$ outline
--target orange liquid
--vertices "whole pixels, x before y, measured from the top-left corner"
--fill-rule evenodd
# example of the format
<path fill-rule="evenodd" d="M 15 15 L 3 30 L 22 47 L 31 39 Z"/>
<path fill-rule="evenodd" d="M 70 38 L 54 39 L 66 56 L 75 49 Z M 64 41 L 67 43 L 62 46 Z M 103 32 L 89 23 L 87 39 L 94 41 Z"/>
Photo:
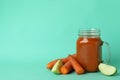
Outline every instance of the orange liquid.
<path fill-rule="evenodd" d="M 101 49 L 102 41 L 101 40 L 98 36 L 98 38 L 82 38 L 82 37 L 78 39 L 77 42 L 77 47 L 76 45 L 77 49 L 77 53 L 76 51 L 77 55 L 76 54 L 77 58 L 77 59 L 81 65 L 82 65 L 85 70 L 89 72 L 93 72 L 98 70 L 98 66 L 101 61 L 101 54 L 102 56 Z"/>

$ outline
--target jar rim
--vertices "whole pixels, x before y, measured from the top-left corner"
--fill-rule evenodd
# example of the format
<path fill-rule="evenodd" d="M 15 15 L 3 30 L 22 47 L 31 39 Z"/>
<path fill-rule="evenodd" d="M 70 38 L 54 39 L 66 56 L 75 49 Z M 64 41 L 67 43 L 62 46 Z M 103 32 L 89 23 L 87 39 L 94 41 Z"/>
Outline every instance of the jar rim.
<path fill-rule="evenodd" d="M 79 34 L 77 35 L 82 36 L 88 36 L 86 35 L 90 36 L 88 35 L 96 36 L 100 36 L 100 29 L 92 28 L 88 29 L 83 29 L 79 30 Z"/>

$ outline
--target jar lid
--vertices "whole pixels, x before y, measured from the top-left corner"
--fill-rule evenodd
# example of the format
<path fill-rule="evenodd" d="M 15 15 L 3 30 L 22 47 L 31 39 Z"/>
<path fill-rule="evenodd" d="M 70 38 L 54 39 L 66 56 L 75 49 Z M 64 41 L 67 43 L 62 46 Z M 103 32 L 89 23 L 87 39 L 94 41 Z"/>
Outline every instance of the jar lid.
<path fill-rule="evenodd" d="M 92 28 L 88 29 L 81 29 L 79 30 L 79 34 L 77 35 L 82 36 L 100 36 L 100 29 Z"/>

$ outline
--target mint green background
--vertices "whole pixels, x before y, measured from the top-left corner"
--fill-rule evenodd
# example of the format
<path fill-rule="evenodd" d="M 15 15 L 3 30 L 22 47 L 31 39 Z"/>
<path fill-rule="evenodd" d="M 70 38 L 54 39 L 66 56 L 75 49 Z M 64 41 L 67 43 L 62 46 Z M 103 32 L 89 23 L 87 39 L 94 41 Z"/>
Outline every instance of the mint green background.
<path fill-rule="evenodd" d="M 119 36 L 120 28 L 120 0 L 0 0 L 0 80 L 102 80 L 119 80 L 120 78 L 120 62 L 119 64 L 120 58 L 119 59 L 120 54 L 119 52 L 120 40 L 120 34 Z M 118 70 L 118 73 L 114 76 L 105 76 L 100 73 L 101 72 L 93 73 L 88 73 L 81 75 L 76 75 L 76 73 L 75 72 L 68 75 L 56 75 L 52 73 L 48 70 L 46 69 L 46 65 L 48 62 L 57 58 L 65 57 L 69 54 L 71 54 L 75 53 L 76 41 L 78 36 L 78 30 L 81 28 L 87 28 L 89 27 L 93 27 L 101 29 L 101 36 L 103 40 L 109 42 L 111 47 L 111 55 L 112 55 L 110 64 L 116 66 Z M 107 57 L 106 56 L 106 53 L 104 51 L 103 56 Z"/>

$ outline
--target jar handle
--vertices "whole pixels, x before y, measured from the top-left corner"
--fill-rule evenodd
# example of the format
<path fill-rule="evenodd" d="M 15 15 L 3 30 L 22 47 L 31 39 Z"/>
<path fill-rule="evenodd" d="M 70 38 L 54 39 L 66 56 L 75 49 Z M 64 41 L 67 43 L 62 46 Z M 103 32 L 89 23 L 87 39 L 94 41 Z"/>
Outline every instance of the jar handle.
<path fill-rule="evenodd" d="M 107 47 L 107 51 L 108 57 L 106 59 L 106 64 L 109 64 L 111 56 L 110 46 L 108 42 L 103 41 L 103 45 L 104 43 Z"/>

